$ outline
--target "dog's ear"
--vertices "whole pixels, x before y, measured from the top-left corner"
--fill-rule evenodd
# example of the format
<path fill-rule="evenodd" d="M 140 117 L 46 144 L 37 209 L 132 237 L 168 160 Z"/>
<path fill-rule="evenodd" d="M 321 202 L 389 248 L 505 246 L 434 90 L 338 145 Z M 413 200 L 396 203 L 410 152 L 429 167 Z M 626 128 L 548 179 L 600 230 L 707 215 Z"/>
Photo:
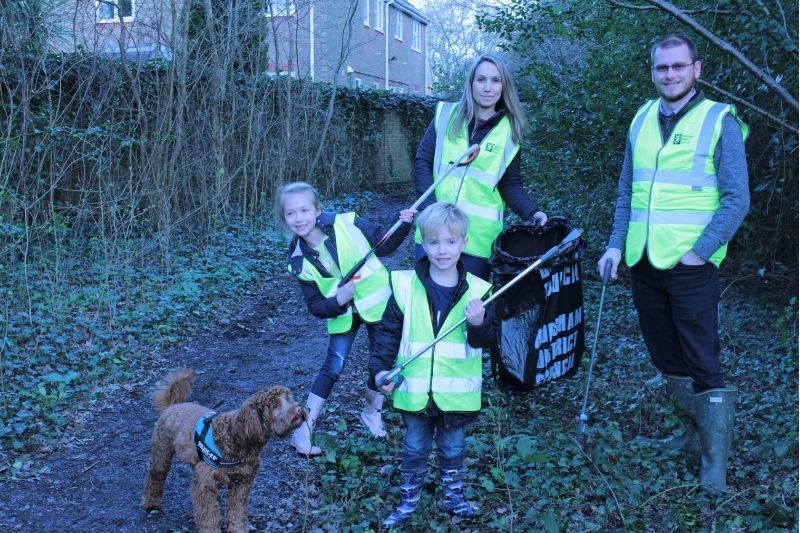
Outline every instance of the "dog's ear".
<path fill-rule="evenodd" d="M 261 391 L 248 398 L 240 408 L 232 429 L 237 440 L 249 442 L 265 442 L 272 435 L 273 413 L 275 407 L 281 405 L 280 397 L 271 389 L 265 391 Z"/>

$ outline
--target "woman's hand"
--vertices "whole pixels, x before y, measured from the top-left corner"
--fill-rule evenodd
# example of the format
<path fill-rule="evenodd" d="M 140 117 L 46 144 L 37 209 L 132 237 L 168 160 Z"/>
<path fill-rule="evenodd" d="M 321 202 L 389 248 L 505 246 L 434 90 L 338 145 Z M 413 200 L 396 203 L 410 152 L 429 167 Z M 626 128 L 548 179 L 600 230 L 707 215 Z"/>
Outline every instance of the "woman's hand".
<path fill-rule="evenodd" d="M 400 211 L 399 217 L 403 222 L 408 223 L 412 223 L 415 215 L 418 211 L 415 209 L 405 209 Z"/>
<path fill-rule="evenodd" d="M 537 221 L 539 226 L 544 226 L 546 223 L 548 219 L 547 215 L 543 212 L 541 211 L 536 211 L 531 218 L 536 221 Z"/>

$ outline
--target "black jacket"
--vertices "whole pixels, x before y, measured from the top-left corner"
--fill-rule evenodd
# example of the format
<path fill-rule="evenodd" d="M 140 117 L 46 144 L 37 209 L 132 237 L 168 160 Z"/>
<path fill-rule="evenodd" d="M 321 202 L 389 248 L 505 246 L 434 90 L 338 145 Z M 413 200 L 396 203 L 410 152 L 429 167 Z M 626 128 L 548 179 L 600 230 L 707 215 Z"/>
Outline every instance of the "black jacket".
<path fill-rule="evenodd" d="M 539 209 L 524 189 L 521 176 L 521 148 L 510 163 L 497 185 L 498 190 L 504 202 L 523 220 L 530 219 Z M 435 118 L 429 125 L 419 145 L 414 164 L 414 175 L 416 191 L 420 195 L 425 192 L 433 182 L 433 164 L 435 153 L 436 141 Z M 506 113 L 505 108 L 501 108 L 488 120 L 478 128 L 473 131 L 474 121 L 467 126 L 470 133 L 469 145 L 479 144 L 494 127 Z M 429 204 L 434 202 L 432 194 L 420 207 L 420 211 Z"/>
<path fill-rule="evenodd" d="M 346 312 L 350 303 L 344 306 L 339 305 L 335 296 L 325 297 L 314 282 L 303 281 L 298 278 L 303 297 L 310 313 L 316 317 L 325 319 L 334 318 Z M 318 259 L 319 254 L 302 239 L 295 236 L 290 243 L 287 258 L 290 270 L 296 277 L 302 270 L 302 264 L 304 256 L 324 277 L 332 277 Z M 335 213 L 324 212 L 317 218 L 317 225 L 328 238 L 326 246 L 334 261 L 339 264 L 334 227 Z M 412 225 L 404 222 L 393 235 L 381 246 L 376 251 L 376 255 L 380 257 L 389 255 L 397 249 L 409 232 Z M 364 235 L 371 246 L 375 246 L 384 234 L 382 228 L 356 215 L 355 225 Z"/>

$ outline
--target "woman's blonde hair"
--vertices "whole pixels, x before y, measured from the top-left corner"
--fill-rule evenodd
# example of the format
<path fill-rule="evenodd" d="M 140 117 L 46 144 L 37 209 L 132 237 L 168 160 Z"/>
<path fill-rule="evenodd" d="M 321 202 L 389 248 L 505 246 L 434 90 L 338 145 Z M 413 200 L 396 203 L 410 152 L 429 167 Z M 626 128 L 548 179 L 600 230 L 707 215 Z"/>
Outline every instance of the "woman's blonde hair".
<path fill-rule="evenodd" d="M 430 205 L 422 211 L 417 220 L 417 226 L 420 230 L 424 240 L 426 234 L 437 228 L 446 227 L 455 235 L 466 236 L 469 224 L 468 219 L 458 207 L 451 203 L 445 202 L 437 202 Z"/>
<path fill-rule="evenodd" d="M 316 209 L 321 209 L 321 205 L 319 195 L 316 189 L 311 185 L 305 182 L 292 182 L 281 187 L 276 195 L 274 208 L 276 221 L 279 225 L 286 227 L 283 209 L 285 200 L 288 195 L 306 192 L 311 194 L 313 203 Z"/>
<path fill-rule="evenodd" d="M 472 86 L 478 66 L 484 62 L 489 62 L 496 66 L 500 75 L 502 86 L 501 100 L 506 110 L 506 115 L 510 121 L 512 133 L 512 139 L 515 143 L 520 144 L 528 126 L 526 117 L 522 106 L 510 71 L 501 57 L 493 53 L 483 53 L 473 63 L 466 74 L 463 93 L 454 119 L 448 129 L 448 135 L 451 139 L 458 135 L 462 128 L 470 124 L 475 118 L 475 103 L 472 94 Z"/>

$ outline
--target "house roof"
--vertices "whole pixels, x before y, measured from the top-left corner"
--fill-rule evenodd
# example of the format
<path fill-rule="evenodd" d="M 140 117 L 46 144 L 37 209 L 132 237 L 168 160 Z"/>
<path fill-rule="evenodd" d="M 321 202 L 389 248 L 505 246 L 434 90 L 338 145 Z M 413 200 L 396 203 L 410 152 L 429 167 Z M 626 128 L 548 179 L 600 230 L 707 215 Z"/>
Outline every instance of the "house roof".
<path fill-rule="evenodd" d="M 396 9 L 406 13 L 413 18 L 426 25 L 431 21 L 421 12 L 410 3 L 406 0 L 390 0 L 390 5 L 394 5 Z"/>

